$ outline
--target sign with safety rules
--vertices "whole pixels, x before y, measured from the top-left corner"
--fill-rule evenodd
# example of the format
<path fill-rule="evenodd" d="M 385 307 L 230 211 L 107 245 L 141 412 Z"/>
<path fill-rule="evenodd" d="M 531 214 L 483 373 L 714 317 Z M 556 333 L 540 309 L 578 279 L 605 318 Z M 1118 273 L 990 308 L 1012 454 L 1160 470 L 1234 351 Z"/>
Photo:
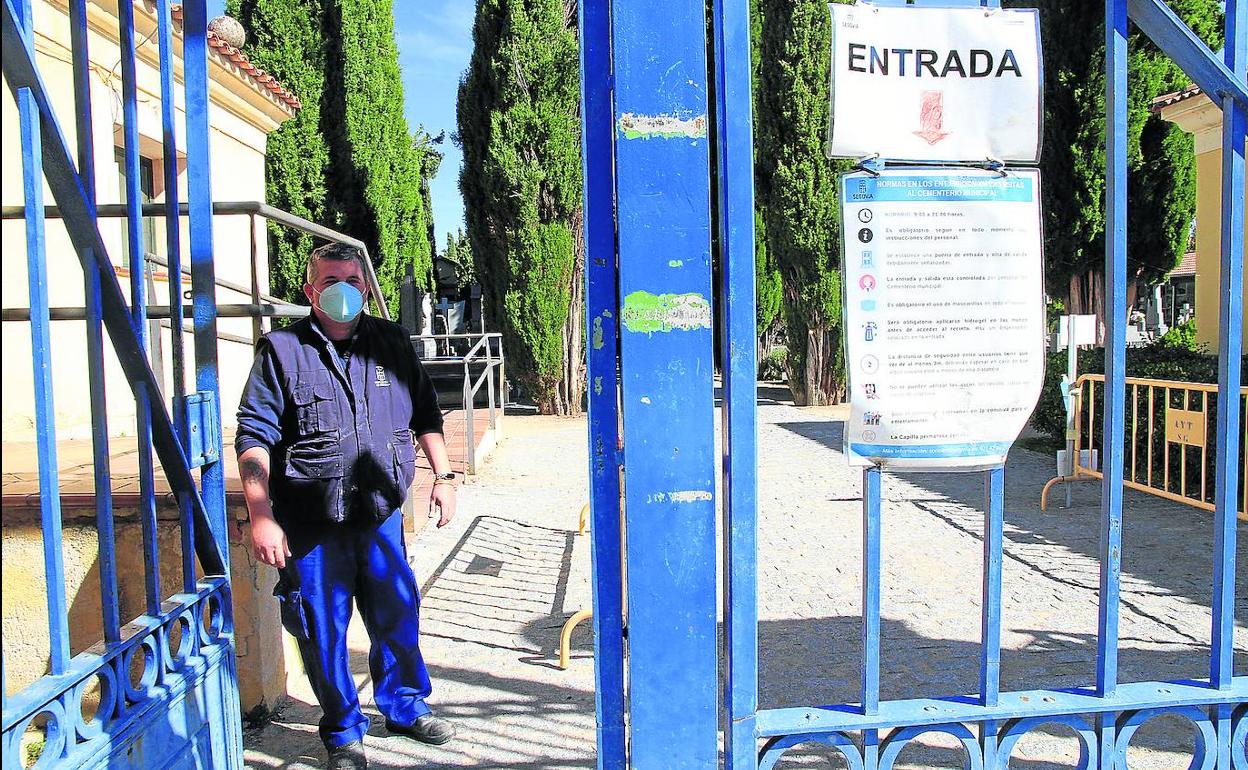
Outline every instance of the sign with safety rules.
<path fill-rule="evenodd" d="M 1009 175 L 970 169 L 891 169 L 879 174 L 862 172 L 842 177 L 845 296 L 844 313 L 851 410 L 845 431 L 846 454 L 852 465 L 878 465 L 894 470 L 963 471 L 1000 466 L 1034 409 L 1044 379 L 1044 313 L 1039 174 L 1033 170 L 1012 171 Z"/>
<path fill-rule="evenodd" d="M 855 5 L 832 4 L 832 101 L 829 155 L 833 157 L 862 157 L 878 154 L 891 159 L 925 161 L 981 161 L 988 159 L 1033 164 L 1039 161 L 1042 107 L 1042 70 L 1037 11 L 967 8 L 877 7 L 862 3 Z"/>

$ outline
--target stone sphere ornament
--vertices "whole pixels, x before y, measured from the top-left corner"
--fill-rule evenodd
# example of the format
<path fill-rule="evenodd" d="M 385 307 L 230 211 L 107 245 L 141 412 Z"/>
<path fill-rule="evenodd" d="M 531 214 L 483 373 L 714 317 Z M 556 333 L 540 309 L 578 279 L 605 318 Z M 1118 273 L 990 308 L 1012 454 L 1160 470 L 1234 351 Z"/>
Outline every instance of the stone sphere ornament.
<path fill-rule="evenodd" d="M 245 43 L 246 39 L 245 29 L 239 21 L 227 15 L 223 15 L 213 18 L 208 25 L 208 30 L 212 32 L 219 38 L 235 48 L 241 49 Z"/>

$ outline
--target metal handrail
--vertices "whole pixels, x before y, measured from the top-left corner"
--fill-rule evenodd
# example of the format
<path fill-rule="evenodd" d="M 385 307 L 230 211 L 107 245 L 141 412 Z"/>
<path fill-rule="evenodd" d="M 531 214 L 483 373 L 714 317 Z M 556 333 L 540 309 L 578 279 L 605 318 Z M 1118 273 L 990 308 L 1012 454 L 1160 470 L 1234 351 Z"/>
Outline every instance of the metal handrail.
<path fill-rule="evenodd" d="M 222 201 L 213 203 L 213 215 L 245 215 L 251 218 L 251 260 L 252 286 L 250 291 L 254 305 L 259 305 L 264 297 L 259 291 L 258 276 L 258 240 L 256 230 L 256 218 L 260 217 L 309 234 L 327 241 L 342 243 L 358 248 L 364 256 L 365 277 L 379 315 L 387 320 L 391 318 L 387 304 L 382 294 L 368 250 L 364 242 L 260 201 Z M 128 215 L 127 204 L 99 204 L 96 209 L 97 218 L 120 218 Z M 21 219 L 26 215 L 25 206 L 2 206 L 0 210 L 0 220 Z M 167 216 L 166 203 L 146 203 L 141 206 L 142 216 Z M 45 206 L 45 218 L 53 219 L 63 217 L 58 206 Z M 254 336 L 258 338 L 261 332 L 259 318 L 254 318 Z M 179 204 L 179 215 L 189 215 L 189 204 Z M 237 285 L 217 282 L 219 286 L 238 291 Z M 306 312 L 283 317 L 302 317 Z"/>
<path fill-rule="evenodd" d="M 501 333 L 481 333 L 410 335 L 413 343 L 433 340 L 476 339 L 469 351 L 461 356 L 441 356 L 421 360 L 425 365 L 451 365 L 463 367 L 462 401 L 465 412 L 465 457 L 467 474 L 476 474 L 475 416 L 475 399 L 483 384 L 487 386 L 488 424 L 490 430 L 496 430 L 498 423 L 498 410 L 505 406 L 505 398 L 501 390 L 505 382 L 505 359 Z M 479 363 L 485 363 L 484 371 L 476 380 L 472 379 L 471 366 Z M 496 386 L 494 371 L 498 369 L 498 392 L 497 406 L 495 395 Z M 497 342 L 497 358 L 494 351 L 493 342 Z"/>

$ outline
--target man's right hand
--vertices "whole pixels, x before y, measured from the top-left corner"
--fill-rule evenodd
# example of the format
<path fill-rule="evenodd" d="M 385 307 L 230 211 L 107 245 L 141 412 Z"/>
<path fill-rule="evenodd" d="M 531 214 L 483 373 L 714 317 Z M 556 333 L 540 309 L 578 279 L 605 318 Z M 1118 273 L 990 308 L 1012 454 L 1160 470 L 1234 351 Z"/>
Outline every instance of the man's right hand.
<path fill-rule="evenodd" d="M 262 563 L 281 569 L 285 567 L 287 558 L 291 556 L 285 532 L 272 516 L 258 516 L 252 515 L 251 530 L 254 556 Z"/>

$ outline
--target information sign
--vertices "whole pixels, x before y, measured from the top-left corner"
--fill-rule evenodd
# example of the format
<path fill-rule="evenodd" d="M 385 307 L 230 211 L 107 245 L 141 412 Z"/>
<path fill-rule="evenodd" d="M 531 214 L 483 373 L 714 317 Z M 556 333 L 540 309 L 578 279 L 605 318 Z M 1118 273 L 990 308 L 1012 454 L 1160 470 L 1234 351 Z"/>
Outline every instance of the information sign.
<path fill-rule="evenodd" d="M 989 158 L 1031 164 L 1038 162 L 1041 142 L 1042 74 L 1038 16 L 1036 11 L 968 8 L 881 7 L 832 3 L 832 121 L 829 153 L 835 157 L 861 157 L 878 154 L 891 160 L 982 161 Z"/>
<path fill-rule="evenodd" d="M 1039 172 L 1029 169 L 996 172 L 964 169 L 909 169 L 853 173 L 842 178 L 847 369 L 849 373 L 851 412 L 845 432 L 846 453 L 852 463 L 898 469 L 963 471 L 1000 465 L 1034 409 L 1043 383 L 1045 325 Z"/>

